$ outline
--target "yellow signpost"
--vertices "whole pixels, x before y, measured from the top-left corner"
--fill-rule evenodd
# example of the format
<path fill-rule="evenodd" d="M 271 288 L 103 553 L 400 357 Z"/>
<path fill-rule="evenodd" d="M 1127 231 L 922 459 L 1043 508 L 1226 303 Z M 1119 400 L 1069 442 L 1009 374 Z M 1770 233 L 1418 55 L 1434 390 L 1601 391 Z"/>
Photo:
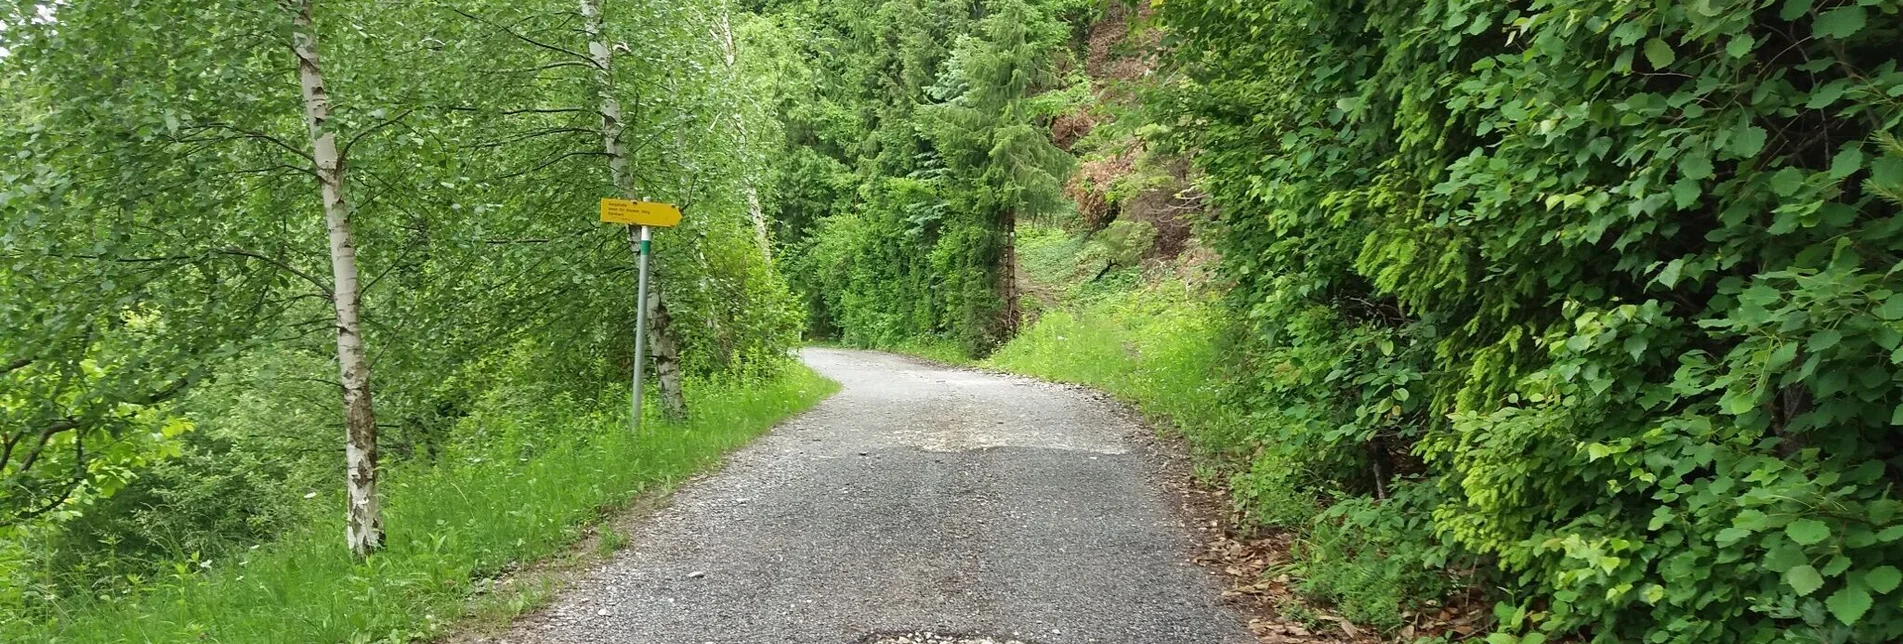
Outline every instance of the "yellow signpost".
<path fill-rule="evenodd" d="M 600 201 L 600 222 L 607 223 L 661 227 L 673 227 L 679 225 L 682 215 L 679 209 L 669 204 L 650 202 L 640 202 L 622 199 L 605 198 Z"/>
<path fill-rule="evenodd" d="M 638 244 L 636 245 L 638 272 L 636 330 L 636 344 L 633 362 L 631 408 L 633 424 L 636 430 L 640 430 L 642 415 L 643 368 L 645 361 L 646 320 L 651 236 L 650 227 L 675 227 L 681 222 L 682 212 L 671 204 L 605 198 L 600 200 L 600 221 L 604 223 L 623 224 L 640 227 Z"/>

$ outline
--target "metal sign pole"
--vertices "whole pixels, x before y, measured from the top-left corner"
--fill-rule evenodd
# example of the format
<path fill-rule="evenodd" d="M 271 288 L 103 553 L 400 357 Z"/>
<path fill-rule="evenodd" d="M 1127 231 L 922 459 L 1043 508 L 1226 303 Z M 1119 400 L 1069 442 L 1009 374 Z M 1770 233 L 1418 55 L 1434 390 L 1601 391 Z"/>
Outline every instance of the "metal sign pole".
<path fill-rule="evenodd" d="M 651 243 L 650 228 L 644 224 L 640 229 L 640 240 L 638 248 L 638 265 L 637 310 L 635 337 L 635 345 L 632 374 L 632 397 L 631 410 L 634 430 L 640 431 L 642 424 L 643 372 L 645 360 L 647 325 L 646 302 L 648 298 L 649 260 Z"/>

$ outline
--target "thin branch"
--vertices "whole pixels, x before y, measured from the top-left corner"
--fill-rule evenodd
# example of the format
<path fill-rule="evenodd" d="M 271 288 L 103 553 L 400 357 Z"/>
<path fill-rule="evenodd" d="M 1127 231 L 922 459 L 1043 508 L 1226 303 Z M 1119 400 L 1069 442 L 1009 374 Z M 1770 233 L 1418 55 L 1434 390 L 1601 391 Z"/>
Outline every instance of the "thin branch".
<path fill-rule="evenodd" d="M 466 147 L 473 149 L 491 148 L 544 136 L 567 133 L 595 134 L 596 130 L 574 127 L 555 127 L 510 136 L 495 141 L 475 144 Z"/>
<path fill-rule="evenodd" d="M 415 107 L 405 109 L 394 117 L 377 124 L 358 133 L 345 144 L 339 154 L 341 159 L 347 159 L 352 148 L 364 137 L 378 130 L 401 121 L 415 111 Z"/>
<path fill-rule="evenodd" d="M 471 20 L 488 25 L 504 33 L 537 47 L 574 57 L 591 67 L 597 67 L 592 58 L 584 54 L 565 48 L 541 42 L 518 32 L 511 28 L 494 22 L 452 6 L 444 6 L 449 10 Z"/>
<path fill-rule="evenodd" d="M 592 63 L 580 61 L 565 60 L 532 67 L 478 72 L 489 75 L 500 75 L 522 73 L 537 73 L 554 69 L 578 66 L 592 67 Z"/>
<path fill-rule="evenodd" d="M 495 181 L 512 178 L 529 174 L 539 171 L 568 158 L 579 156 L 609 156 L 606 152 L 576 151 L 563 154 L 529 169 L 491 177 L 484 181 Z"/>
<path fill-rule="evenodd" d="M 509 116 L 528 114 L 588 113 L 597 111 L 590 108 L 567 108 L 531 107 L 497 111 L 492 113 L 498 115 Z M 484 112 L 489 111 L 484 108 L 468 106 L 431 106 L 437 109 L 448 111 L 477 112 Z"/>
<path fill-rule="evenodd" d="M 37 443 L 32 451 L 27 454 L 15 472 L 16 477 L 30 469 L 39 459 L 52 438 L 61 433 L 84 427 L 87 423 L 77 418 L 68 417 L 50 423 L 41 429 L 37 434 Z M 8 463 L 0 460 L 0 468 L 4 468 Z"/>
<path fill-rule="evenodd" d="M 265 141 L 273 144 L 302 158 L 315 164 L 314 158 L 308 153 L 299 147 L 293 146 L 278 138 L 265 133 L 246 129 L 226 123 L 208 123 L 189 126 L 183 129 L 223 129 L 240 133 L 246 138 L 250 138 Z"/>
<path fill-rule="evenodd" d="M 18 514 L 10 521 L 17 523 L 31 520 L 49 512 L 66 503 L 85 480 L 85 463 L 83 443 L 83 434 L 75 436 L 75 470 L 72 478 L 59 497 L 40 508 Z"/>
<path fill-rule="evenodd" d="M 327 299 L 334 297 L 334 291 L 330 285 L 301 270 L 283 261 L 254 252 L 239 248 L 224 248 L 213 251 L 222 254 L 247 257 L 268 263 L 293 274 L 316 286 Z"/>

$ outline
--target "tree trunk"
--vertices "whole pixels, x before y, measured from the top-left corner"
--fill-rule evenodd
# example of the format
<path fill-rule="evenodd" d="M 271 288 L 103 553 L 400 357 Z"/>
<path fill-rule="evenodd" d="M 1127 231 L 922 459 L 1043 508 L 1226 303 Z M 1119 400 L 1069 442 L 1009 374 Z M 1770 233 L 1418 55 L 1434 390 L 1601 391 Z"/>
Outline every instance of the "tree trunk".
<path fill-rule="evenodd" d="M 772 255 L 769 228 L 759 197 L 753 170 L 750 166 L 744 171 L 743 188 L 750 216 L 755 230 L 756 240 L 763 257 L 771 263 Z M 737 68 L 737 49 L 728 12 L 723 8 L 715 36 L 723 48 L 724 61 L 728 71 L 730 86 L 737 86 L 739 80 Z M 748 135 L 743 111 L 737 110 L 732 116 L 739 139 L 737 147 L 743 155 L 748 151 Z"/>
<path fill-rule="evenodd" d="M 611 73 L 613 58 L 612 51 L 603 33 L 603 19 L 601 0 L 580 0 L 584 34 L 588 40 L 588 52 L 593 64 L 602 122 L 601 132 L 614 186 L 625 198 L 638 199 L 627 168 L 629 156 L 621 135 L 624 129 L 621 107 L 614 93 Z M 651 276 L 647 300 L 636 305 L 646 307 L 656 372 L 659 377 L 664 415 L 672 420 L 685 420 L 687 412 L 682 384 L 678 345 L 674 338 L 657 277 L 654 258 L 650 257 Z M 640 253 L 639 233 L 631 226 L 629 230 L 629 244 L 635 252 Z"/>
<path fill-rule="evenodd" d="M 763 257 L 771 264 L 772 258 L 771 244 L 768 224 L 763 211 L 762 205 L 752 179 L 745 179 L 744 190 L 749 212 L 755 228 L 756 240 Z"/>
<path fill-rule="evenodd" d="M 672 420 L 678 421 L 686 419 L 688 411 L 682 388 L 682 371 L 680 363 L 678 345 L 672 335 L 660 332 L 661 329 L 671 328 L 671 321 L 664 301 L 651 285 L 647 304 L 650 328 L 655 330 L 652 334 L 652 346 L 656 368 L 656 375 L 660 383 L 661 399 L 664 416 Z"/>
<path fill-rule="evenodd" d="M 319 60 L 311 0 L 298 0 L 293 7 L 293 41 L 316 174 L 319 179 L 334 278 L 332 293 L 337 331 L 337 349 L 347 428 L 346 461 L 347 492 L 346 537 L 351 553 L 361 558 L 382 547 L 383 531 L 376 492 L 378 468 L 377 433 L 370 384 L 370 371 L 359 319 L 361 298 L 349 206 L 343 191 L 345 172 L 334 132 L 330 131 L 330 105 Z"/>
<path fill-rule="evenodd" d="M 1004 239 L 1000 291 L 1004 301 L 1003 324 L 1003 337 L 1000 341 L 1006 341 L 1017 334 L 1020 314 L 1019 295 L 1016 280 L 1015 226 L 1016 220 L 1014 211 L 1006 211 L 1003 216 Z"/>

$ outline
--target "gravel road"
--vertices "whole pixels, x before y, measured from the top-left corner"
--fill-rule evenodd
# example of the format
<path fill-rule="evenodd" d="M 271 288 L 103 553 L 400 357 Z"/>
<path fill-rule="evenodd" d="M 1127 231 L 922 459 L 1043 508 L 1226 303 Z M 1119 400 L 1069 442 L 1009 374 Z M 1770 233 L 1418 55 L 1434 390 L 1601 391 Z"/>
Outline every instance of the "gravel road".
<path fill-rule="evenodd" d="M 637 524 L 629 547 L 561 592 L 549 607 L 520 621 L 497 640 L 510 643 L 729 644 L 1023 643 L 1241 644 L 1255 641 L 1222 604 L 1214 576 L 1188 562 L 1189 535 L 1132 436 L 1143 431 L 1112 405 L 1085 391 L 1020 378 L 942 367 L 885 353 L 809 348 L 801 356 L 812 368 L 844 385 L 843 391 L 734 455 L 723 471 L 679 489 L 672 504 Z"/>

